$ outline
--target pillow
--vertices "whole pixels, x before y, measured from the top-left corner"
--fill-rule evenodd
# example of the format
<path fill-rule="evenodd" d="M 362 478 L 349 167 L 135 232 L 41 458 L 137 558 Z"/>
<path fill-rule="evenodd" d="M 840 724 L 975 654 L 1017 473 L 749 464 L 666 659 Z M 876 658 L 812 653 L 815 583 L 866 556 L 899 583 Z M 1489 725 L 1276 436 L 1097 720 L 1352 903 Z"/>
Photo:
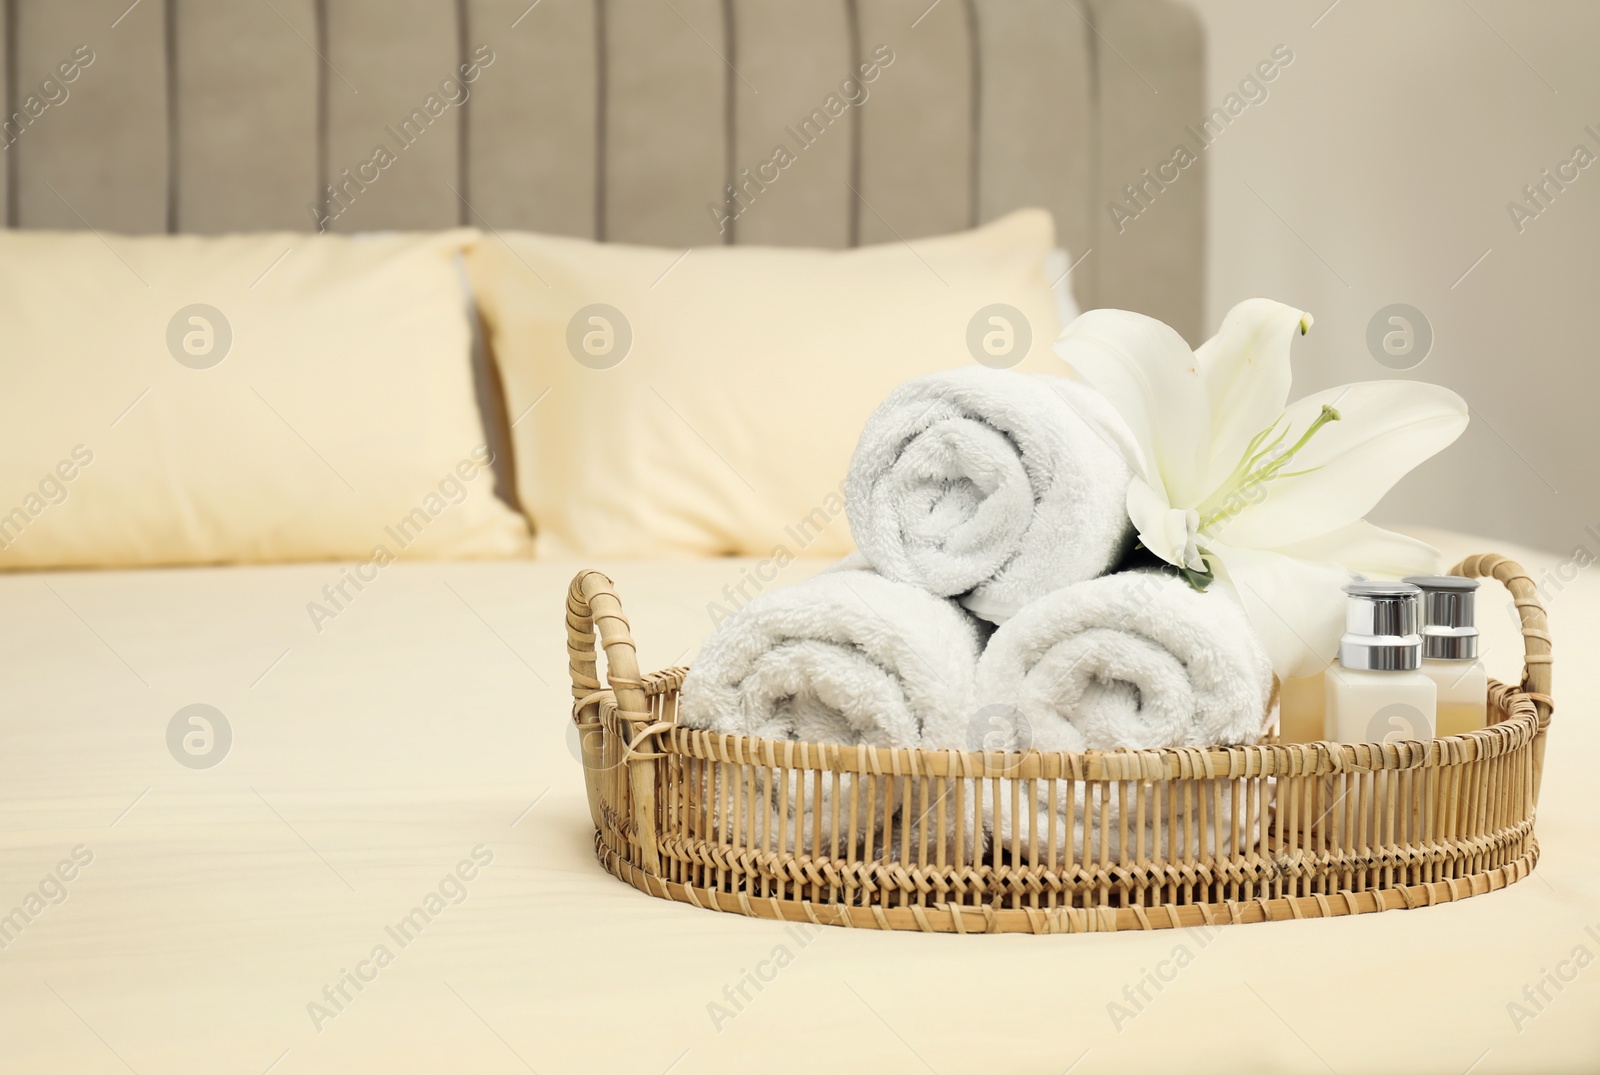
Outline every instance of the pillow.
<path fill-rule="evenodd" d="M 1061 373 L 1051 348 L 1059 329 L 1043 264 L 1054 243 L 1052 219 L 1044 210 L 1024 210 L 967 233 L 839 251 L 732 246 L 673 250 L 519 233 L 478 237 L 467 261 L 508 400 L 518 498 L 534 524 L 538 553 L 558 556 L 751 555 L 784 561 L 798 555 L 840 556 L 852 548 L 841 495 L 848 462 L 865 419 L 894 386 L 910 378 L 971 362 Z"/>
<path fill-rule="evenodd" d="M 213 238 L 34 232 L 0 232 L 0 384 L 0 567 L 46 567 L 323 559 L 388 560 L 395 557 L 495 557 L 527 555 L 532 547 L 524 520 L 495 495 L 470 366 L 470 321 L 455 259 L 472 232 L 461 230 L 431 235 L 340 236 L 286 233 Z"/>

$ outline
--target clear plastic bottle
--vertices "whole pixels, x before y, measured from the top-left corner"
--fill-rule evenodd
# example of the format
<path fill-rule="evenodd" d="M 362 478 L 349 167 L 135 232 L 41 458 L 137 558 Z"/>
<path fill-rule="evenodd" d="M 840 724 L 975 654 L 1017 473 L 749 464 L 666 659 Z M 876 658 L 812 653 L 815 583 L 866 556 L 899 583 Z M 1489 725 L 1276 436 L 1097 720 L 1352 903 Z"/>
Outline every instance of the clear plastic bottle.
<path fill-rule="evenodd" d="M 1422 642 L 1419 632 L 1419 587 L 1409 583 L 1362 582 L 1349 583 L 1346 630 L 1340 641 L 1339 659 L 1325 673 L 1325 721 L 1329 737 L 1341 742 L 1366 743 L 1402 739 L 1432 739 L 1436 733 L 1437 689 L 1433 680 L 1420 671 Z"/>
<path fill-rule="evenodd" d="M 1325 699 L 1325 669 L 1308 676 L 1280 680 L 1279 693 L 1279 741 L 1283 743 L 1309 743 L 1330 739 L 1330 734 L 1326 722 Z M 1351 582 L 1367 582 L 1365 575 L 1351 574 Z"/>
<path fill-rule="evenodd" d="M 1413 576 L 1404 580 L 1421 588 L 1422 672 L 1434 681 L 1437 694 L 1437 734 L 1442 736 L 1459 734 L 1486 727 L 1488 675 L 1479 655 L 1479 634 L 1475 625 L 1475 595 L 1479 581 L 1453 576 Z"/>

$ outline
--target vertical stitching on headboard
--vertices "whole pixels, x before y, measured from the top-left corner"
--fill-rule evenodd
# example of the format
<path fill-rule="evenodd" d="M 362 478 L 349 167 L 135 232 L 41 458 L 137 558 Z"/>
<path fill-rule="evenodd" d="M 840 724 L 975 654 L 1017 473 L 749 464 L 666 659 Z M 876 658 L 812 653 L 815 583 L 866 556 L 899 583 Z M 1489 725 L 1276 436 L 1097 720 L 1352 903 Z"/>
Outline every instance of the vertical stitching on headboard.
<path fill-rule="evenodd" d="M 735 16 L 733 0 L 720 0 L 723 26 L 723 42 L 728 62 L 724 66 L 724 140 L 725 144 L 724 167 L 725 180 L 730 199 L 736 180 L 735 152 L 737 119 L 735 72 L 738 61 Z M 731 206 L 724 205 L 728 215 L 724 238 L 724 245 L 733 245 L 736 241 L 737 217 L 731 213 Z"/>
<path fill-rule="evenodd" d="M 595 208 L 594 239 L 603 242 L 606 238 L 607 170 L 608 166 L 607 145 L 608 83 L 608 51 L 607 0 L 594 0 L 595 19 L 596 75 L 595 163 Z"/>
<path fill-rule="evenodd" d="M 316 200 L 319 222 L 328 220 L 328 188 L 331 177 L 329 169 L 330 148 L 329 84 L 327 74 L 328 63 L 315 64 L 316 144 Z M 327 0 L 313 0 L 314 32 L 317 54 L 322 57 L 329 56 L 329 42 Z"/>
<path fill-rule="evenodd" d="M 472 115 L 471 94 L 462 101 L 457 143 L 458 159 L 456 173 L 457 186 L 460 196 L 457 200 L 458 223 L 463 227 L 471 224 L 469 205 L 471 196 L 469 159 L 470 147 L 470 128 Z M 458 41 L 457 56 L 458 62 L 457 75 L 468 68 L 469 60 L 470 13 L 467 0 L 456 0 L 456 28 Z"/>
<path fill-rule="evenodd" d="M 862 184 L 862 167 L 863 127 L 860 107 L 850 110 L 850 155 L 848 173 L 852 191 L 860 191 Z M 857 0 L 845 0 L 846 15 L 852 78 L 859 74 L 862 63 L 859 11 Z M 853 248 L 860 245 L 860 197 L 853 195 L 847 200 L 847 215 L 848 245 Z"/>
<path fill-rule="evenodd" d="M 9 122 L 16 113 L 18 79 L 17 72 L 17 17 L 15 0 L 4 0 L 3 15 L 5 39 L 4 48 L 4 103 L 5 109 L 4 122 Z M 5 226 L 15 228 L 19 225 L 18 157 L 14 143 L 7 146 L 4 166 L 7 180 L 5 210 Z"/>
<path fill-rule="evenodd" d="M 1101 156 L 1102 118 L 1102 100 L 1100 74 L 1101 59 L 1099 48 L 1100 35 L 1096 24 L 1096 9 L 1093 3 L 1085 2 L 1085 19 L 1090 32 L 1086 40 L 1089 81 L 1089 160 L 1088 191 L 1091 223 L 1087 239 L 1091 247 L 1100 245 L 1096 238 L 1100 226 Z M 1085 292 L 1078 295 L 1087 307 L 1100 304 L 1098 266 L 1101 259 L 1096 259 L 1093 263 L 1085 266 L 1088 278 L 1085 282 Z"/>
<path fill-rule="evenodd" d="M 163 0 L 163 32 L 164 72 L 166 96 L 166 184 L 165 229 L 170 235 L 178 230 L 179 214 L 179 163 L 181 159 L 179 150 L 178 59 L 176 0 Z"/>
<path fill-rule="evenodd" d="M 983 70 L 979 19 L 975 0 L 963 0 L 968 32 L 971 87 L 970 100 L 969 211 L 969 227 L 977 227 L 980 222 L 980 192 L 981 122 Z"/>

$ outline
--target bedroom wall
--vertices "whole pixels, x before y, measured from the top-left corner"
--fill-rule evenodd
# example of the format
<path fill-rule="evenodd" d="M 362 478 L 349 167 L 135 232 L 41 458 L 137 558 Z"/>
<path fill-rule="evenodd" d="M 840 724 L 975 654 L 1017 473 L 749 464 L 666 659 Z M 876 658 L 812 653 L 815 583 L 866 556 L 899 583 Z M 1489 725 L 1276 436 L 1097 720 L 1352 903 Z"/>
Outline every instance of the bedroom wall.
<path fill-rule="evenodd" d="M 1600 34 L 1600 5 L 1584 0 L 1522 4 L 1512 0 L 1192 0 L 1207 25 L 1209 106 L 1219 105 L 1276 45 L 1288 46 L 1295 58 L 1206 150 L 1209 171 L 1208 323 L 1213 326 L 1236 300 L 1260 293 L 1312 310 L 1317 326 L 1295 349 L 1296 395 L 1350 381 L 1403 375 L 1439 382 L 1461 393 L 1473 409 L 1472 424 L 1457 444 L 1406 479 L 1373 515 L 1379 522 L 1451 528 L 1533 544 L 1585 560 L 1600 556 L 1600 372 L 1595 333 L 1600 294 L 1600 70 L 1592 52 Z M 1432 328 L 1432 349 L 1411 372 L 1394 372 L 1419 354 L 1374 357 L 1367 343 L 1369 321 L 1391 303 L 1413 306 Z M 1537 216 L 1507 209 L 1528 202 L 1522 188 L 1546 177 L 1555 176 Z"/>

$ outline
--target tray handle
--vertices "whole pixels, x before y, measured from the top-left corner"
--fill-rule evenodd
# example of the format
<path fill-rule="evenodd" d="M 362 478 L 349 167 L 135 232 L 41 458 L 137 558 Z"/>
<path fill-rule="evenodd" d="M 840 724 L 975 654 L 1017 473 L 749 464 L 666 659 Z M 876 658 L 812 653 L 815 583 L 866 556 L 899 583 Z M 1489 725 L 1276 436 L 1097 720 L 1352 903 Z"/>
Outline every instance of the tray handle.
<path fill-rule="evenodd" d="M 651 874 L 659 873 L 656 816 L 656 776 L 651 729 L 652 716 L 639 670 L 636 649 L 629 625 L 611 579 L 597 570 L 584 570 L 575 575 L 568 594 L 567 613 L 569 667 L 574 699 L 573 717 L 581 726 L 591 710 L 597 711 L 604 691 L 609 689 L 616 703 L 616 715 L 624 721 L 630 818 L 626 828 L 638 848 L 641 867 Z M 599 679 L 596 633 L 606 658 L 605 684 Z"/>
<path fill-rule="evenodd" d="M 1552 642 L 1547 615 L 1539 599 L 1535 582 L 1519 563 L 1499 554 L 1485 553 L 1469 557 L 1450 569 L 1451 574 L 1472 578 L 1493 577 L 1511 593 L 1520 618 L 1525 653 L 1521 690 L 1532 699 L 1538 712 L 1541 727 L 1547 726 L 1553 709 L 1551 690 L 1552 664 Z"/>
<path fill-rule="evenodd" d="M 614 694 L 619 715 L 634 721 L 648 721 L 650 716 L 630 627 L 611 579 L 599 571 L 585 570 L 575 576 L 569 589 L 567 611 L 569 667 L 576 712 L 598 703 L 597 693 L 607 688 Z M 606 676 L 604 684 L 598 677 L 596 641 L 596 630 L 606 658 Z"/>

